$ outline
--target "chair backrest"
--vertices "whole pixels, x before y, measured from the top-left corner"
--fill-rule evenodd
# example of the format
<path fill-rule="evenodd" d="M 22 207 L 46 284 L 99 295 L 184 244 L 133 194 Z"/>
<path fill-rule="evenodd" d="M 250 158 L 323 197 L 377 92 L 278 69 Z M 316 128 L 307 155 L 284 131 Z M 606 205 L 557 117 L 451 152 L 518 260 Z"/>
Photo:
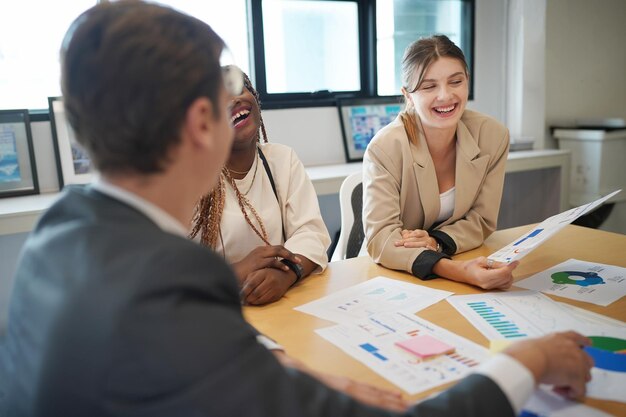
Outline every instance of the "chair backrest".
<path fill-rule="evenodd" d="M 365 236 L 362 223 L 362 173 L 358 172 L 348 176 L 343 182 L 339 192 L 341 219 L 341 230 L 338 242 L 332 256 L 331 261 L 335 261 L 352 258 L 358 256 Z"/>

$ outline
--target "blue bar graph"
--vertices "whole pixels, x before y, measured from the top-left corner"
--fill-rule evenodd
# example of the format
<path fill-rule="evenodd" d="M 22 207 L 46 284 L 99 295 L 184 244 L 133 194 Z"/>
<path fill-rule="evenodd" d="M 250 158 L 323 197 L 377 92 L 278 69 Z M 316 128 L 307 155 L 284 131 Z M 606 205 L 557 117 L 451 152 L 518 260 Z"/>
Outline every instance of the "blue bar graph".
<path fill-rule="evenodd" d="M 515 338 L 528 336 L 522 332 L 516 324 L 510 321 L 506 320 L 506 315 L 498 311 L 495 307 L 487 305 L 486 302 L 468 302 L 467 305 L 493 328 L 504 338 Z"/>
<path fill-rule="evenodd" d="M 389 359 L 378 352 L 379 349 L 373 345 L 369 343 L 365 343 L 360 345 L 359 346 L 359 347 L 371 354 L 377 358 L 383 361 L 387 361 Z"/>
<path fill-rule="evenodd" d="M 536 229 L 528 235 L 520 240 L 514 243 L 513 246 L 516 246 L 520 244 L 526 240 L 535 236 L 536 236 L 544 230 L 545 229 Z"/>

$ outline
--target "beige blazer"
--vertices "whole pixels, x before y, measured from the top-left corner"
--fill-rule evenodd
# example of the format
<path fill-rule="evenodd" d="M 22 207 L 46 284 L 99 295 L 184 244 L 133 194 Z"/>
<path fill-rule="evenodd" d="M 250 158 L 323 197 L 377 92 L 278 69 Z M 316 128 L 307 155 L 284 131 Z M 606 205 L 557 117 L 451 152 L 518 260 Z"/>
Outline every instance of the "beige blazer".
<path fill-rule="evenodd" d="M 456 198 L 454 211 L 450 218 L 433 228 L 440 209 L 439 190 L 434 166 L 418 119 L 403 112 L 391 123 L 379 131 L 370 143 L 365 154 L 363 164 L 363 220 L 368 252 L 375 262 L 389 268 L 411 272 L 414 261 L 425 249 L 411 249 L 394 246 L 394 241 L 401 239 L 401 229 L 439 230 L 451 238 L 453 245 L 447 248 L 450 254 L 470 250 L 480 245 L 495 230 L 501 199 L 509 142 L 509 134 L 507 128 L 492 118 L 466 109 L 457 127 L 456 170 L 455 176 Z M 409 139 L 403 120 L 414 138 L 413 143 Z"/>

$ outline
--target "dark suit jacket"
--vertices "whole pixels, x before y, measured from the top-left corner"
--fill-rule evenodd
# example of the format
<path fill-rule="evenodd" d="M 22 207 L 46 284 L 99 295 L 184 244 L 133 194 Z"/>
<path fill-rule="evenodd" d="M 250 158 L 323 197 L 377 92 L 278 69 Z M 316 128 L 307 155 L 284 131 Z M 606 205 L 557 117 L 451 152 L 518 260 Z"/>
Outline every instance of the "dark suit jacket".
<path fill-rule="evenodd" d="M 9 415 L 76 416 L 273 416 L 386 416 L 394 414 L 363 405 L 323 385 L 307 375 L 281 366 L 270 352 L 256 341 L 255 333 L 242 316 L 236 280 L 230 268 L 217 256 L 207 249 L 182 237 L 164 232 L 145 216 L 129 206 L 88 188 L 68 190 L 42 218 L 26 244 L 18 266 L 10 313 L 8 341 L 12 366 L 8 401 Z M 409 415 L 449 416 L 468 415 L 512 415 L 512 410 L 501 390 L 487 377 L 474 374 L 444 394 L 409 411 Z"/>

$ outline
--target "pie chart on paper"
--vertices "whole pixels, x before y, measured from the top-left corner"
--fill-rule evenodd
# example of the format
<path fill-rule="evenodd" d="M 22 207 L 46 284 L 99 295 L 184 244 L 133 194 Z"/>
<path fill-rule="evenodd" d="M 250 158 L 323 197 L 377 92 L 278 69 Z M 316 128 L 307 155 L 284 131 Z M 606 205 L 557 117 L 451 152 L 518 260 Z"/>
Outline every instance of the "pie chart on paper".
<path fill-rule="evenodd" d="M 615 372 L 621 372 L 626 373 L 626 340 L 618 338 L 602 336 L 589 336 L 592 342 L 592 346 L 584 348 L 593 359 L 595 367 Z"/>

